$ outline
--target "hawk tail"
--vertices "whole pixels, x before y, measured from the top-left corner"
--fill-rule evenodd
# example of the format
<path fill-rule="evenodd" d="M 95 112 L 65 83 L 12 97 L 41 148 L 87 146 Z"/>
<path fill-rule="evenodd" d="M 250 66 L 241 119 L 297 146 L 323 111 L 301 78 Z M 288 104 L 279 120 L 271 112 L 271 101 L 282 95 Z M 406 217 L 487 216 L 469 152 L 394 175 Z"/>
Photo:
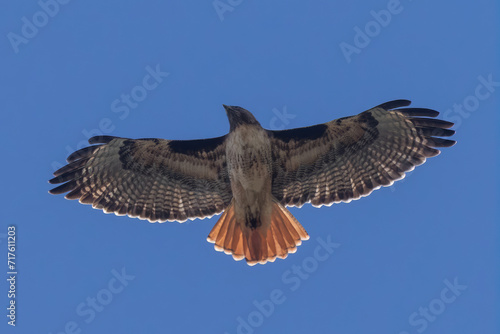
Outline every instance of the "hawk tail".
<path fill-rule="evenodd" d="M 233 201 L 224 212 L 208 236 L 207 241 L 214 243 L 215 250 L 222 251 L 227 254 L 231 254 L 236 261 L 246 259 L 248 265 L 252 266 L 258 263 L 263 264 L 274 261 L 277 257 L 283 259 L 287 257 L 289 253 L 295 253 L 302 240 L 308 240 L 309 236 L 303 227 L 287 209 L 275 200 L 272 202 L 271 222 L 269 226 L 262 225 L 254 229 L 249 228 L 242 224 L 236 221 Z"/>

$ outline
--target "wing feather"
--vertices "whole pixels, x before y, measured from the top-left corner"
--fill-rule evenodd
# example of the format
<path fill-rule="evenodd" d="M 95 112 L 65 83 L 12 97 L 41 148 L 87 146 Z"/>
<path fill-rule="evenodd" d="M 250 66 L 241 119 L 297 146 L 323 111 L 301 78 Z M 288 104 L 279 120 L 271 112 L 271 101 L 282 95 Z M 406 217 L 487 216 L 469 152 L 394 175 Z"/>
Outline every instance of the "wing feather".
<path fill-rule="evenodd" d="M 423 108 L 399 108 L 410 105 L 409 100 L 398 100 L 385 103 L 352 117 L 346 117 L 306 128 L 268 132 L 273 144 L 273 178 L 272 193 L 283 205 L 300 206 L 310 201 L 314 206 L 328 205 L 339 202 L 347 202 L 370 194 L 373 190 L 390 185 L 395 181 L 404 178 L 406 172 L 423 163 L 428 158 L 438 155 L 440 151 L 436 148 L 453 146 L 455 141 L 438 137 L 450 137 L 456 132 L 449 129 L 454 123 L 432 118 L 440 114 L 435 110 Z"/>
<path fill-rule="evenodd" d="M 97 144 L 76 151 L 67 158 L 69 164 L 54 172 L 54 178 L 48 181 L 52 184 L 62 184 L 49 191 L 54 195 L 69 192 L 65 197 L 69 199 L 79 199 L 80 203 L 88 204 L 107 213 L 112 213 L 145 219 L 152 221 L 183 221 L 187 219 L 202 218 L 222 212 L 232 200 L 232 194 L 225 159 L 225 136 L 203 140 L 181 141 L 154 139 L 131 139 L 107 136 L 100 136 L 89 139 L 89 144 Z"/>

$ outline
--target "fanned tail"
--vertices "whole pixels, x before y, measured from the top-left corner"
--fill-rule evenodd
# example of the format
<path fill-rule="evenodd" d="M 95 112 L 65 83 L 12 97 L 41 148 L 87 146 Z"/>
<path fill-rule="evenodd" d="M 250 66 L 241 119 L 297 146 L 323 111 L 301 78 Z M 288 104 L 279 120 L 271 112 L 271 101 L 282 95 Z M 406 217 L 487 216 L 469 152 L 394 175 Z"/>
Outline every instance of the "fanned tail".
<path fill-rule="evenodd" d="M 245 222 L 237 222 L 235 213 L 233 201 L 224 212 L 208 236 L 207 241 L 214 243 L 215 250 L 222 251 L 227 254 L 231 254 L 236 261 L 246 259 L 248 265 L 252 266 L 258 263 L 263 264 L 269 262 L 273 262 L 277 258 L 286 258 L 289 253 L 295 253 L 302 240 L 308 240 L 309 236 L 302 226 L 288 210 L 275 200 L 273 200 L 271 214 L 271 223 L 267 226 L 264 224 L 254 229 L 245 226 Z"/>

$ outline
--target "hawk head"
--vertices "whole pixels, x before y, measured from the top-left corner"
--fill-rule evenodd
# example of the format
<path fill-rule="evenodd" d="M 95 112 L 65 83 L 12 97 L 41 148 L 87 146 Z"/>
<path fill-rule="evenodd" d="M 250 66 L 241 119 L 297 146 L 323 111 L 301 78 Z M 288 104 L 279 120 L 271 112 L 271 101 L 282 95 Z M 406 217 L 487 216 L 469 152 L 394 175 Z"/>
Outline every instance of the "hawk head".
<path fill-rule="evenodd" d="M 247 110 L 243 108 L 236 106 L 231 106 L 223 105 L 226 111 L 227 116 L 230 124 L 230 131 L 235 130 L 238 126 L 246 124 L 251 125 L 256 125 L 260 126 L 260 124 L 251 113 Z"/>

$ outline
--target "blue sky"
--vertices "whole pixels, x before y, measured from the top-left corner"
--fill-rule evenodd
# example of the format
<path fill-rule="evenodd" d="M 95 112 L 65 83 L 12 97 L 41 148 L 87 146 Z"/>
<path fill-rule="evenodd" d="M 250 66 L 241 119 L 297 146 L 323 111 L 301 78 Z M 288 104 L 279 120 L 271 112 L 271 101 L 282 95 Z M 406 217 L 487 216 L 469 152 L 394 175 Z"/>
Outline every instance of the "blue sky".
<path fill-rule="evenodd" d="M 98 2 L 41 0 L 4 3 L 0 16 L 2 143 L 2 190 L 3 217 L 0 223 L 1 275 L 8 278 L 6 261 L 8 225 L 16 227 L 16 329 L 7 324 L 8 286 L 6 279 L 0 280 L 1 333 L 260 333 L 498 333 L 499 295 L 498 162 L 500 73 L 498 63 L 498 5 L 492 0 L 468 2 L 391 0 L 354 2 L 344 1 L 275 2 L 241 1 L 124 1 Z M 442 112 L 440 117 L 455 122 L 457 144 L 409 174 L 406 179 L 358 201 L 317 209 L 308 205 L 291 211 L 312 237 L 287 259 L 252 268 L 216 251 L 205 240 L 218 217 L 182 223 L 151 224 L 139 220 L 105 214 L 59 196 L 48 195 L 50 174 L 91 135 L 100 133 L 133 138 L 195 139 L 222 135 L 229 130 L 222 104 L 241 106 L 251 110 L 264 127 L 277 129 L 307 126 L 358 113 L 386 101 L 400 98 L 413 100 L 413 106 L 432 108 Z"/>

